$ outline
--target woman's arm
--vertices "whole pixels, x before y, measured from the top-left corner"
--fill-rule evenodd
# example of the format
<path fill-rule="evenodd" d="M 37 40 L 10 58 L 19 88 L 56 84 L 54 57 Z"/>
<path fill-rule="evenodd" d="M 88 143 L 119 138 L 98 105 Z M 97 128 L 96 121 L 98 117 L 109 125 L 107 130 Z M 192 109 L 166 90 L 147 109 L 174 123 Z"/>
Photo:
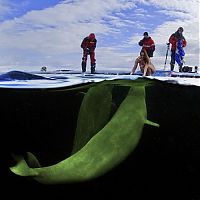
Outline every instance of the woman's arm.
<path fill-rule="evenodd" d="M 135 72 L 137 68 L 138 64 L 138 58 L 137 60 L 136 58 L 135 63 L 132 69 L 130 74 L 133 75 Z"/>

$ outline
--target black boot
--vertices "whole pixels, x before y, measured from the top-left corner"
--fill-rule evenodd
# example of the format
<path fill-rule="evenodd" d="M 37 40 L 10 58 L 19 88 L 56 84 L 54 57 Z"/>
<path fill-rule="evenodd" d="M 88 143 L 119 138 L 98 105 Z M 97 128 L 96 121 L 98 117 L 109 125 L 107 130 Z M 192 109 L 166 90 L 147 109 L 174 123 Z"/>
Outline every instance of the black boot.
<path fill-rule="evenodd" d="M 174 64 L 170 64 L 171 70 L 172 72 L 174 69 Z"/>
<path fill-rule="evenodd" d="M 179 72 L 182 72 L 182 66 L 184 65 L 179 65 Z"/>
<path fill-rule="evenodd" d="M 91 74 L 94 74 L 95 72 L 95 65 L 92 65 L 91 68 Z"/>
<path fill-rule="evenodd" d="M 84 73 L 86 70 L 86 63 L 82 61 L 81 66 L 82 64 L 82 72 Z"/>

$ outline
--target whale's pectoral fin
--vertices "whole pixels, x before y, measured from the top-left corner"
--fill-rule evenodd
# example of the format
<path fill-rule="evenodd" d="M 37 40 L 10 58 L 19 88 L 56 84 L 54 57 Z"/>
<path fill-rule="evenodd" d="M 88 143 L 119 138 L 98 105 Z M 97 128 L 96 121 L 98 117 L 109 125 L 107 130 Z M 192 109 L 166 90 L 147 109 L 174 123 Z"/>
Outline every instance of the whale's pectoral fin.
<path fill-rule="evenodd" d="M 153 126 L 158 127 L 161 126 L 157 123 L 151 121 L 147 119 L 146 118 L 145 124 L 146 124 Z"/>

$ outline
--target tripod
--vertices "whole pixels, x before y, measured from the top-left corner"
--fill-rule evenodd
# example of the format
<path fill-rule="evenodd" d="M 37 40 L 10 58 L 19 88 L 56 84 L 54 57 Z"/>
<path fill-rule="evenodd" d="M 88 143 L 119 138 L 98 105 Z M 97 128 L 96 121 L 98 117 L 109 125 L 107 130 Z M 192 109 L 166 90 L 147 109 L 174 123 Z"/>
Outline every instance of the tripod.
<path fill-rule="evenodd" d="M 170 43 L 166 43 L 167 45 L 167 49 L 165 61 L 164 66 L 164 72 L 165 70 L 167 61 L 168 53 L 170 47 Z"/>

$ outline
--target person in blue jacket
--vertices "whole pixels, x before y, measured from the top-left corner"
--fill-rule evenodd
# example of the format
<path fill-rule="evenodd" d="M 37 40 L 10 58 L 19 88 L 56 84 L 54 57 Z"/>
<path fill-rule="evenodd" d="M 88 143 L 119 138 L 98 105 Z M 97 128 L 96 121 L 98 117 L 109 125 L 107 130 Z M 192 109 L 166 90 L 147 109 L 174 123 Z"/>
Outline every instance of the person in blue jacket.
<path fill-rule="evenodd" d="M 169 43 L 171 44 L 171 63 L 170 61 L 171 71 L 175 70 L 174 69 L 175 62 L 177 62 L 179 66 L 179 72 L 182 72 L 183 60 L 184 55 L 185 57 L 185 53 L 183 49 L 187 44 L 185 37 L 183 35 L 183 31 L 184 31 L 182 27 L 179 27 L 177 31 L 171 35 L 169 39 Z"/>

